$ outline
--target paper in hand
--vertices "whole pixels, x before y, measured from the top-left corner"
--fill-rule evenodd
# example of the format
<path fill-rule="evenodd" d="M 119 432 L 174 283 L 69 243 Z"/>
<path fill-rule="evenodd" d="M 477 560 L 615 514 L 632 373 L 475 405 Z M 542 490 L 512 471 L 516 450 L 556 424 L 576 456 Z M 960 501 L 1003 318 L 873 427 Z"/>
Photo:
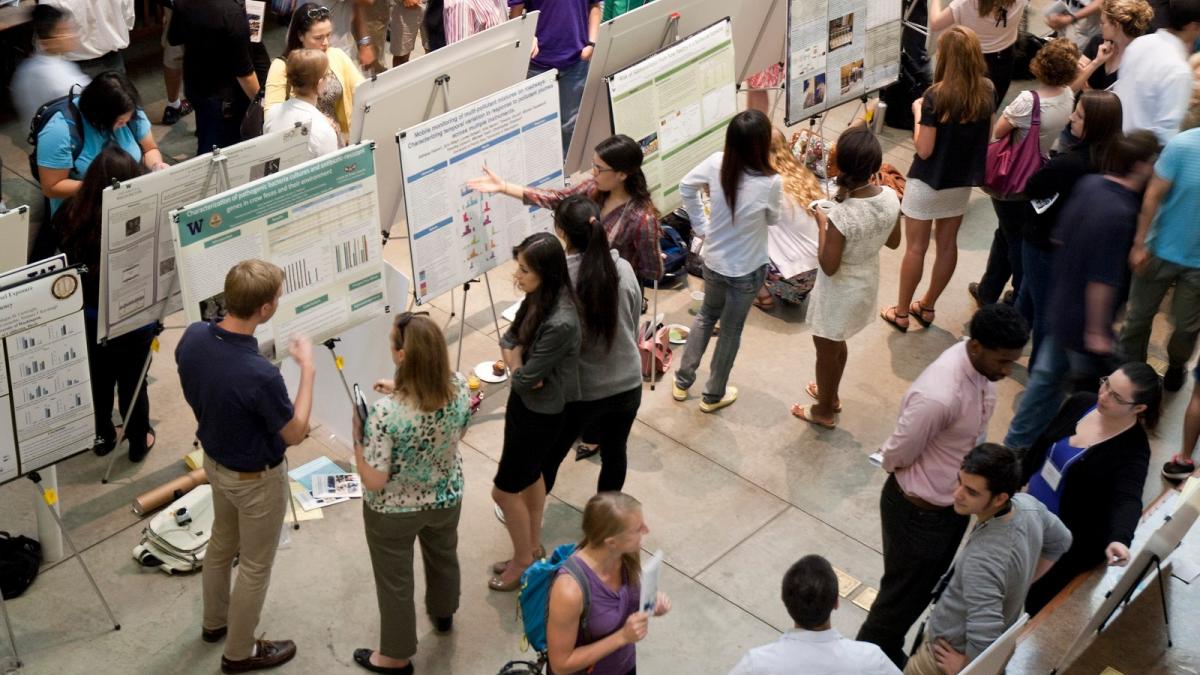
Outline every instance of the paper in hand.
<path fill-rule="evenodd" d="M 640 593 L 639 611 L 644 611 L 653 616 L 656 606 L 659 577 L 663 560 L 663 552 L 659 549 L 642 567 Z"/>

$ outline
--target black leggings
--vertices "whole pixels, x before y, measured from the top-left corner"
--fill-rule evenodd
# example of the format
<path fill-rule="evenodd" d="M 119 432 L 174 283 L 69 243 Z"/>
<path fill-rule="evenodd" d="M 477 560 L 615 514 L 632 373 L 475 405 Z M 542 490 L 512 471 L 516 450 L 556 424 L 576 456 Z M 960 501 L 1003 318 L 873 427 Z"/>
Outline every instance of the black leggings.
<path fill-rule="evenodd" d="M 1009 88 L 1012 79 L 1014 64 L 1014 48 L 1011 46 L 998 52 L 984 54 L 988 75 L 994 87 L 995 104 L 997 111 Z"/>
<path fill-rule="evenodd" d="M 153 327 L 144 327 L 116 338 L 110 338 L 103 345 L 96 342 L 97 320 L 85 316 L 85 322 L 93 402 L 95 413 L 95 434 L 105 441 L 115 440 L 116 433 L 113 421 L 114 387 L 119 395 L 119 414 L 123 416 L 129 408 L 133 392 L 137 388 L 143 365 L 150 351 L 155 333 Z M 148 382 L 140 390 L 124 433 L 132 448 L 145 448 L 146 435 L 151 429 L 149 421 Z"/>
<path fill-rule="evenodd" d="M 598 443 L 601 460 L 601 467 L 597 487 L 597 492 L 620 491 L 624 484 L 627 468 L 627 441 L 641 403 L 642 389 L 640 385 L 636 388 L 608 397 L 592 401 L 579 401 L 567 404 L 564 424 L 542 463 L 542 476 L 548 493 L 552 490 L 560 466 L 582 431 L 586 440 Z"/>

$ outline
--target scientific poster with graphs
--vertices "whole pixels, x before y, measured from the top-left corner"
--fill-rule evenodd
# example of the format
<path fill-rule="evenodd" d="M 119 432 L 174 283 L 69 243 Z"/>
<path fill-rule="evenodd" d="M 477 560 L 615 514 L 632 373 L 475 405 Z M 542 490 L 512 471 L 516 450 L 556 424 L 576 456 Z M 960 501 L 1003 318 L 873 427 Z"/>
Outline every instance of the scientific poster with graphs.
<path fill-rule="evenodd" d="M 724 19 L 610 76 L 608 85 L 614 133 L 626 134 L 639 142 L 644 153 L 643 170 L 656 205 L 660 212 L 666 213 L 680 206 L 679 181 L 691 170 L 711 154 L 723 148 L 726 126 L 737 111 L 737 85 L 731 21 Z"/>
<path fill-rule="evenodd" d="M 219 155 L 208 153 L 106 189 L 102 195 L 99 317 L 96 340 L 117 337 L 158 320 L 163 313 L 163 303 L 167 303 L 167 314 L 179 311 L 181 307 L 169 213 L 204 198 L 253 181 L 312 159 L 307 124 L 295 128 L 271 133 L 222 149 Z"/>
<path fill-rule="evenodd" d="M 785 91 L 787 124 L 791 125 L 895 82 L 899 76 L 902 27 L 902 0 L 788 0 L 788 23 Z"/>
<path fill-rule="evenodd" d="M 284 270 L 282 295 L 273 320 L 261 326 L 257 336 L 262 352 L 274 361 L 284 357 L 291 336 L 303 333 L 318 343 L 387 311 L 382 242 L 378 230 L 378 199 L 373 160 L 373 142 L 354 145 L 172 212 L 174 241 L 185 315 L 189 321 L 210 320 L 225 314 L 224 279 L 231 266 L 248 259 L 266 259 Z"/>
<path fill-rule="evenodd" d="M 76 268 L 60 268 L 30 279 L 25 274 L 13 285 L 0 288 L 0 340 L 3 344 L 3 356 L 0 360 L 0 483 L 7 482 L 92 448 L 95 433 L 80 275 Z"/>
<path fill-rule="evenodd" d="M 556 71 L 550 71 L 405 130 L 397 134 L 403 178 L 416 303 L 421 304 L 475 278 L 510 258 L 512 248 L 530 234 L 552 229 L 552 214 L 547 210 L 527 206 L 505 195 L 480 193 L 466 185 L 470 179 L 483 176 L 485 166 L 508 183 L 553 189 L 563 186 L 563 157 Z"/>

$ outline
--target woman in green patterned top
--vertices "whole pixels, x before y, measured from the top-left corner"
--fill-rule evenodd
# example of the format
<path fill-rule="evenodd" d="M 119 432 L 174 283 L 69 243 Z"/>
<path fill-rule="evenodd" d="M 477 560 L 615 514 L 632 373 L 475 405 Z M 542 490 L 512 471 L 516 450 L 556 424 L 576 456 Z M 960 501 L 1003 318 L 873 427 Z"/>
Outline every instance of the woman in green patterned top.
<path fill-rule="evenodd" d="M 353 424 L 356 466 L 365 489 L 363 513 L 366 537 L 373 567 L 381 619 L 380 649 L 356 649 L 353 657 L 359 665 L 376 672 L 412 673 L 410 659 L 416 650 L 417 642 L 412 558 L 415 538 L 420 540 L 426 578 L 426 610 L 439 632 L 449 631 L 459 602 L 460 576 L 457 555 L 457 532 L 464 481 L 458 441 L 463 437 L 471 415 L 468 387 L 461 377 L 451 373 L 445 339 L 439 327 L 424 313 L 399 315 L 391 334 L 392 357 L 396 365 L 395 381 L 379 380 L 374 389 L 386 395 L 374 404 L 364 429 L 356 411 Z"/>

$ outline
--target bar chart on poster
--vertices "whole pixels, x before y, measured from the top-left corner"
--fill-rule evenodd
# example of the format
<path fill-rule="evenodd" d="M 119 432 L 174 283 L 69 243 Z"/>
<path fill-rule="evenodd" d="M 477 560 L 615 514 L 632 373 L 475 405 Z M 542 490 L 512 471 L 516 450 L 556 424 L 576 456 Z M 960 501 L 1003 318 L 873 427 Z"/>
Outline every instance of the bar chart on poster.
<path fill-rule="evenodd" d="M 788 15 L 786 78 L 786 123 L 791 125 L 893 83 L 899 76 L 902 23 L 901 0 L 789 0 Z"/>

